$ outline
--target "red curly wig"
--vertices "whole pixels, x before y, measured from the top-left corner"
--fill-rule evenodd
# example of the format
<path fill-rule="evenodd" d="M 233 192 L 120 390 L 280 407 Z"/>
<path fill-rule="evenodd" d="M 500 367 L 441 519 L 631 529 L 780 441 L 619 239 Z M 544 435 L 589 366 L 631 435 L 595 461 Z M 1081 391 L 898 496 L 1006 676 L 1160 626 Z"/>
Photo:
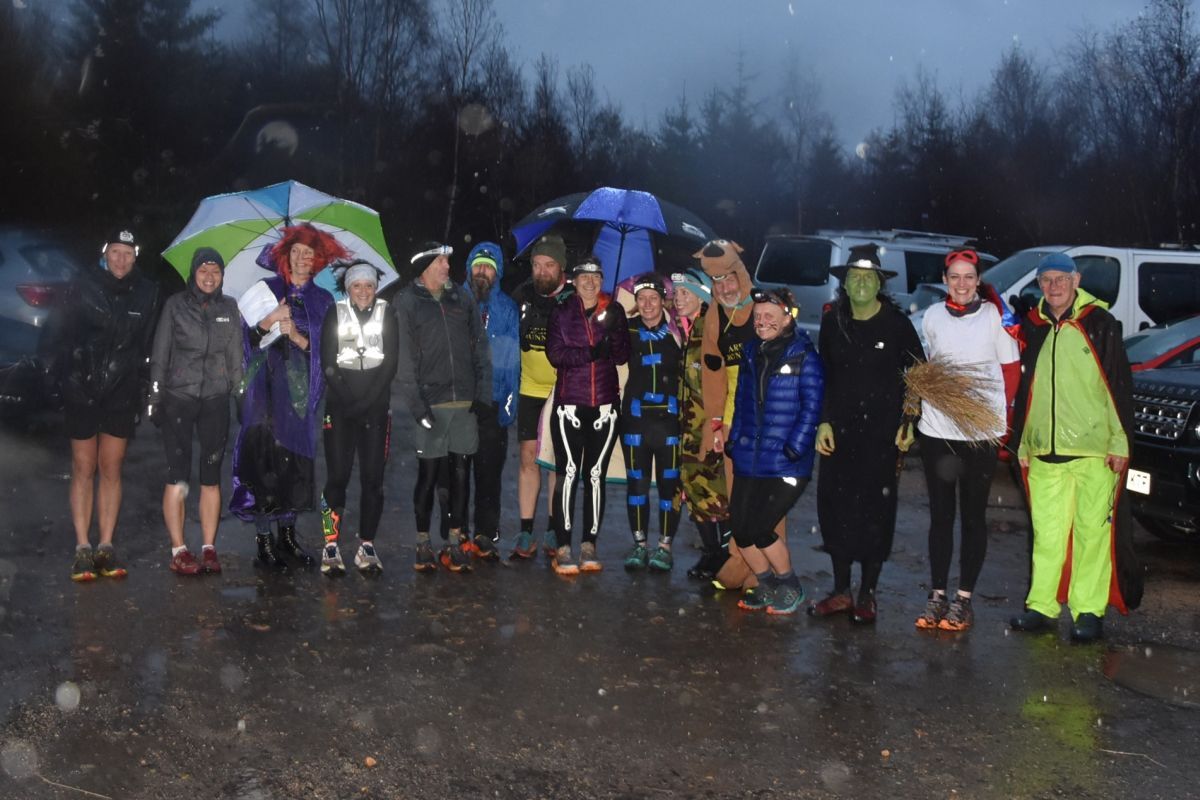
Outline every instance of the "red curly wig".
<path fill-rule="evenodd" d="M 299 225 L 283 228 L 281 240 L 271 248 L 271 257 L 279 272 L 284 278 L 288 285 L 293 285 L 289 256 L 291 247 L 296 244 L 304 244 L 314 250 L 313 277 L 334 260 L 347 258 L 350 254 L 332 235 L 320 230 L 308 222 Z"/>

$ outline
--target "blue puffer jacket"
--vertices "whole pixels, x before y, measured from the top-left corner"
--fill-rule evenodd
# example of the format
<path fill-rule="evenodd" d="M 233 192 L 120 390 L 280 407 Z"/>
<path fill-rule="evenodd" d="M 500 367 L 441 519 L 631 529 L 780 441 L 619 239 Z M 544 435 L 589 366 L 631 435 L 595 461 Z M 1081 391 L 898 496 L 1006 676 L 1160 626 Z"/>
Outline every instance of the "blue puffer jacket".
<path fill-rule="evenodd" d="M 486 330 L 490 343 L 492 364 L 493 400 L 497 406 L 500 427 L 509 427 L 516 419 L 517 393 L 520 377 L 519 310 L 514 300 L 500 290 L 500 282 L 504 273 L 504 261 L 501 246 L 492 242 L 481 242 L 470 251 L 466 262 L 469 266 L 478 254 L 485 251 L 495 260 L 497 272 L 495 283 L 487 300 L 482 302 L 474 297 L 469 277 L 463 288 L 467 294 L 475 300 L 481 314 L 486 321 Z"/>
<path fill-rule="evenodd" d="M 787 341 L 773 347 L 756 338 L 746 344 L 739 370 L 733 421 L 726 446 L 727 455 L 732 453 L 735 475 L 746 477 L 812 477 L 816 431 L 820 418 L 824 387 L 823 364 L 807 334 L 794 328 L 794 335 Z"/>

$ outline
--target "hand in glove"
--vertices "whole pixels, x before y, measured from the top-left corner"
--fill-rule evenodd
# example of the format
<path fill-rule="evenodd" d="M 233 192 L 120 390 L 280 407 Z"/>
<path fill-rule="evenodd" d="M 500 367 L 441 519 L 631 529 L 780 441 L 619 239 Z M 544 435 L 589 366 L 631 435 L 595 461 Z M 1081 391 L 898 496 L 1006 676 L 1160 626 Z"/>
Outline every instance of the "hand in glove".
<path fill-rule="evenodd" d="M 162 417 L 163 412 L 161 404 L 151 402 L 146 406 L 145 417 L 157 428 L 162 428 Z"/>
<path fill-rule="evenodd" d="M 422 404 L 419 410 L 414 413 L 414 418 L 421 427 L 427 430 L 432 430 L 434 417 L 432 410 L 427 404 Z"/>
<path fill-rule="evenodd" d="M 607 336 L 605 336 L 592 345 L 590 349 L 591 361 L 597 361 L 607 358 L 611 352 L 611 339 Z"/>
<path fill-rule="evenodd" d="M 470 412 L 475 415 L 478 419 L 483 419 L 496 416 L 496 410 L 495 405 L 479 400 L 474 400 L 470 407 Z"/>

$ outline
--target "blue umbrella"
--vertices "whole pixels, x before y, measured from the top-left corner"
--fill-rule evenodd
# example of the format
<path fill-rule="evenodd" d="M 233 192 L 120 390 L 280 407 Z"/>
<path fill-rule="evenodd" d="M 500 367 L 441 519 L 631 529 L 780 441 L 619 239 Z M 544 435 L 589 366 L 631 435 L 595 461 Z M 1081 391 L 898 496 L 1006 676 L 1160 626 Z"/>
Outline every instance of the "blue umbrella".
<path fill-rule="evenodd" d="M 515 225 L 512 231 L 519 254 L 540 236 L 568 220 L 597 226 L 591 249 L 605 268 L 604 288 L 610 292 L 622 278 L 655 269 L 657 251 L 662 247 L 655 235 L 674 238 L 694 249 L 716 236 L 708 224 L 695 214 L 644 191 L 605 187 L 589 192 L 572 194 L 551 201 L 534 210 Z"/>

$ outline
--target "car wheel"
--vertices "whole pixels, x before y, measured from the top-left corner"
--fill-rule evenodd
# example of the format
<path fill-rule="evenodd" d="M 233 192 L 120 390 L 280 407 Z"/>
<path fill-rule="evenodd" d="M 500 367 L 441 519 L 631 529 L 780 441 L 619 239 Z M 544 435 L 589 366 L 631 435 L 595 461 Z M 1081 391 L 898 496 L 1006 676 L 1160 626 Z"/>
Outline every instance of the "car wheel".
<path fill-rule="evenodd" d="M 1142 515 L 1135 515 L 1136 519 L 1146 530 L 1165 541 L 1182 542 L 1200 542 L 1200 532 L 1195 523 L 1189 525 L 1184 523 L 1170 522 L 1155 518 Z"/>

